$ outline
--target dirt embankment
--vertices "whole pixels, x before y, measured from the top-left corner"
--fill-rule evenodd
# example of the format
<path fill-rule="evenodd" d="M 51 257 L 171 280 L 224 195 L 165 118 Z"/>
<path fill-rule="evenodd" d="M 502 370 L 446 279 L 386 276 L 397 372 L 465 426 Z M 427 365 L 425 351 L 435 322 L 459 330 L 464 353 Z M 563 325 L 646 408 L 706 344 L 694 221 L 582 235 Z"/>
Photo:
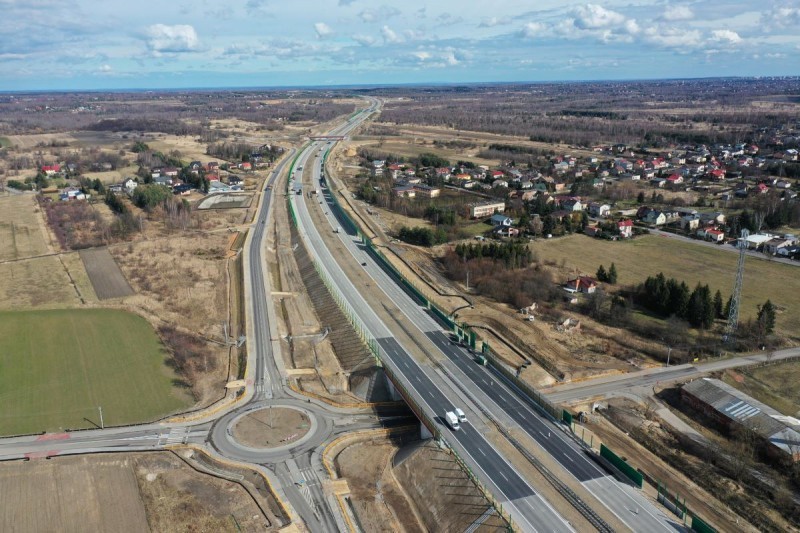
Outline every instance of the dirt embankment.
<path fill-rule="evenodd" d="M 490 508 L 488 502 L 460 468 L 451 455 L 431 442 L 421 443 L 411 435 L 411 440 L 399 438 L 375 437 L 349 445 L 337 454 L 334 463 L 338 474 L 347 481 L 350 488 L 349 500 L 360 526 L 366 531 L 425 531 L 458 532 L 466 530 Z M 493 513 L 476 531 L 498 531 L 504 528 L 505 522 Z M 399 451 L 404 445 L 417 448 Z"/>

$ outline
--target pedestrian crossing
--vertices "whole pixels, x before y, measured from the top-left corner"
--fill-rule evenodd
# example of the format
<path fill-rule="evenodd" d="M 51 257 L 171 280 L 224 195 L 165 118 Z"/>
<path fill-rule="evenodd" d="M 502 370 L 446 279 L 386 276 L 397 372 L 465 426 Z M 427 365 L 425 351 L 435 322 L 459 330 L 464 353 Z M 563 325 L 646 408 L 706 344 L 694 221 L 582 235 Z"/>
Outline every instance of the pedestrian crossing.
<path fill-rule="evenodd" d="M 158 444 L 161 446 L 167 446 L 187 443 L 189 435 L 189 428 L 179 427 L 170 429 L 169 433 L 160 435 Z"/>

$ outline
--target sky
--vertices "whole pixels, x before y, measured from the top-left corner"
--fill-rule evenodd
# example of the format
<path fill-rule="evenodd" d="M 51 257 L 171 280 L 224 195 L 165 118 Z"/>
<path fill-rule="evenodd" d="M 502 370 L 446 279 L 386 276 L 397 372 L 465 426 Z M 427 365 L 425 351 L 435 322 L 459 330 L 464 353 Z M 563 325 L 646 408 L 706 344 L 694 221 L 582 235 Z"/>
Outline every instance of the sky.
<path fill-rule="evenodd" d="M 735 76 L 800 76 L 800 0 L 730 0 L 687 2 L 629 0 L 589 3 L 569 0 L 485 1 L 455 0 L 385 2 L 378 0 L 138 0 L 134 2 L 88 0 L 0 0 L 0 91 L 55 90 L 401 84 L 675 78 Z"/>

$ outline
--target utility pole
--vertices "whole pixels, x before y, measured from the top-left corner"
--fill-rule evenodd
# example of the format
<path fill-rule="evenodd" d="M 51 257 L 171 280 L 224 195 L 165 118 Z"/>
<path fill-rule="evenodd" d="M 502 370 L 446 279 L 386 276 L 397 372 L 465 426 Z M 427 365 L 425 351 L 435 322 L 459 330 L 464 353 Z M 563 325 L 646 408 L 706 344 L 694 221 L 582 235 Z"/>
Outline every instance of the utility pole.
<path fill-rule="evenodd" d="M 100 406 L 98 406 L 99 413 L 101 426 L 101 429 L 104 429 L 104 423 L 103 418 L 102 407 Z"/>

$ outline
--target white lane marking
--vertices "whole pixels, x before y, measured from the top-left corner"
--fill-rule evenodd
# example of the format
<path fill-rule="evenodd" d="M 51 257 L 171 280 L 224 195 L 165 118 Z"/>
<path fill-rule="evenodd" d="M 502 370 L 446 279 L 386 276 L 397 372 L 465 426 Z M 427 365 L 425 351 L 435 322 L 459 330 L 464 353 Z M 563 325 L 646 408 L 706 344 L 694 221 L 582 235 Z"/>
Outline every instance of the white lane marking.
<path fill-rule="evenodd" d="M 501 472 L 497 472 L 503 477 L 504 480 L 505 478 L 506 482 L 509 482 L 508 478 Z"/>
<path fill-rule="evenodd" d="M 485 457 L 486 457 L 486 455 L 484 451 L 483 452 L 482 448 L 479 447 L 477 448 L 480 453 Z"/>

